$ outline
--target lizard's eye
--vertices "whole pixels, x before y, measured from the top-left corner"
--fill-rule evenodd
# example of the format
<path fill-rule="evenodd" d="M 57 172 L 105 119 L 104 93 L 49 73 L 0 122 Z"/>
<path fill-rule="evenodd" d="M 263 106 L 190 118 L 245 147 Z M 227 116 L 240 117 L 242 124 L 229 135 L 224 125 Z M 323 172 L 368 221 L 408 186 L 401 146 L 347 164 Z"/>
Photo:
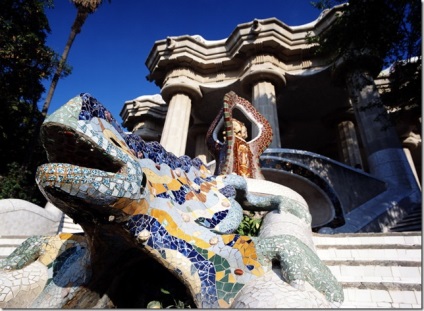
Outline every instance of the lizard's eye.
<path fill-rule="evenodd" d="M 109 140 L 113 142 L 117 147 L 122 148 L 120 144 L 112 137 L 110 137 Z"/>
<path fill-rule="evenodd" d="M 117 137 L 112 131 L 108 129 L 104 129 L 103 131 L 103 135 L 113 144 L 117 147 L 119 148 L 126 153 L 133 156 L 135 155 L 134 153 L 128 146 L 125 142 L 125 141 Z"/>
<path fill-rule="evenodd" d="M 144 172 L 142 174 L 142 178 L 140 190 L 140 193 L 143 194 L 147 183 L 147 178 Z"/>

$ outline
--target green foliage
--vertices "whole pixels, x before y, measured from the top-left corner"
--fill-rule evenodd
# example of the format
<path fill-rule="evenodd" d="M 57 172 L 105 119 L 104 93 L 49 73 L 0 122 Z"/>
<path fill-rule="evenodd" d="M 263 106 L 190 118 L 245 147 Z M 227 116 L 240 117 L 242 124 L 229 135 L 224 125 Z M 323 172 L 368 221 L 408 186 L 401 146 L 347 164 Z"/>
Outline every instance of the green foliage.
<path fill-rule="evenodd" d="M 45 101 L 42 107 L 42 113 L 43 117 L 46 117 L 52 99 L 59 80 L 63 75 L 67 73 L 67 66 L 66 62 L 71 48 L 76 37 L 81 31 L 81 29 L 89 15 L 95 12 L 97 8 L 102 4 L 102 0 L 71 0 L 77 9 L 77 15 L 73 23 L 67 42 L 60 60 L 57 64 L 56 69 L 53 75 L 49 89 L 47 93 Z"/>
<path fill-rule="evenodd" d="M 184 293 L 184 285 L 174 281 L 172 277 L 158 276 L 162 273 L 168 273 L 163 271 L 163 268 L 152 265 L 146 270 L 153 276 L 146 276 L 149 280 L 148 287 L 144 292 L 144 295 L 149 298 L 149 303 L 145 304 L 147 308 L 192 308 L 194 305 L 188 293 Z M 256 236 L 258 235 L 262 219 L 255 217 L 255 213 L 251 212 L 249 214 L 245 214 L 242 222 L 235 233 L 242 235 L 252 236 Z M 166 285 L 162 280 L 166 278 Z"/>
<path fill-rule="evenodd" d="M 182 309 L 187 308 L 191 308 L 191 306 L 189 302 L 184 302 L 180 300 L 174 298 L 172 293 L 168 290 L 164 288 L 160 288 L 160 296 L 161 294 L 160 300 L 155 300 L 151 301 L 147 304 L 147 308 L 163 308 L 165 305 L 165 308 L 180 308 Z M 173 301 L 173 304 L 169 304 L 170 299 L 174 300 Z"/>
<path fill-rule="evenodd" d="M 241 235 L 252 236 L 257 236 L 259 232 L 260 227 L 262 220 L 261 218 L 255 218 L 254 215 L 256 215 L 252 212 L 248 215 L 245 214 L 241 223 L 235 232 L 236 233 Z"/>
<path fill-rule="evenodd" d="M 393 110 L 390 114 L 393 121 L 400 120 L 409 120 L 405 123 L 415 126 L 415 129 L 419 134 L 421 126 L 419 119 L 422 114 L 422 105 L 421 101 L 422 93 L 422 65 L 421 61 L 414 62 L 408 61 L 404 62 L 399 62 L 395 63 L 390 72 L 390 91 L 384 92 L 381 97 L 385 105 Z"/>
<path fill-rule="evenodd" d="M 20 198 L 31 197 L 30 201 L 37 201 L 38 193 L 32 189 L 36 189 L 34 177 L 35 168 L 45 160 L 45 155 L 37 141 L 38 132 L 42 118 L 37 105 L 44 91 L 42 81 L 51 77 L 54 68 L 57 64 L 58 58 L 55 52 L 46 45 L 46 39 L 50 29 L 44 9 L 52 3 L 47 0 L 1 0 L 0 5 L 0 174 L 2 182 L 2 197 L 16 197 Z M 27 195 L 24 191 L 28 191 Z"/>
<path fill-rule="evenodd" d="M 12 198 L 25 200 L 31 202 L 40 206 L 44 206 L 46 202 L 44 198 L 39 191 L 37 186 L 34 181 L 34 174 L 27 169 L 22 168 L 18 163 L 14 162 L 7 165 L 8 171 L 4 176 L 0 176 L 0 199 Z"/>
<path fill-rule="evenodd" d="M 406 117 L 413 123 L 417 123 L 421 115 L 422 53 L 422 2 L 417 0 L 352 0 L 347 4 L 342 6 L 342 14 L 339 14 L 330 27 L 318 36 L 308 36 L 309 43 L 316 43 L 316 54 L 327 55 L 334 60 L 342 56 L 352 64 L 358 61 L 357 55 L 365 52 L 374 57 L 374 65 L 377 72 L 391 65 L 390 90 L 383 95 L 382 99 L 385 106 L 391 108 L 397 112 L 390 115 L 395 123 Z M 330 9 L 347 1 L 339 0 L 321 0 L 311 4 L 320 10 Z"/>
<path fill-rule="evenodd" d="M 2 99 L 8 99 L 8 102 L 2 102 L 2 105 L 7 104 L 15 104 L 21 100 L 29 102 L 31 104 L 38 101 L 44 89 L 41 83 L 41 79 L 45 78 L 51 73 L 52 67 L 52 60 L 55 54 L 52 50 L 44 45 L 47 34 L 50 30 L 47 19 L 43 11 L 44 5 L 47 5 L 45 1 L 23 0 L 19 1 L 13 0 L 2 0 L 0 7 L 0 81 L 1 95 Z M 9 103 L 10 99 L 14 102 Z"/>
<path fill-rule="evenodd" d="M 351 0 L 348 5 L 343 6 L 343 14 L 339 15 L 329 29 L 317 37 L 309 37 L 310 41 L 319 44 L 318 51 L 320 53 L 332 54 L 336 57 L 346 54 L 353 49 L 360 51 L 367 51 L 378 58 L 383 62 L 382 65 L 387 66 L 396 61 L 401 60 L 408 59 L 413 56 L 421 56 L 421 2 L 416 0 Z M 341 0 L 322 0 L 312 4 L 320 10 L 328 9 L 336 5 L 346 2 Z"/>

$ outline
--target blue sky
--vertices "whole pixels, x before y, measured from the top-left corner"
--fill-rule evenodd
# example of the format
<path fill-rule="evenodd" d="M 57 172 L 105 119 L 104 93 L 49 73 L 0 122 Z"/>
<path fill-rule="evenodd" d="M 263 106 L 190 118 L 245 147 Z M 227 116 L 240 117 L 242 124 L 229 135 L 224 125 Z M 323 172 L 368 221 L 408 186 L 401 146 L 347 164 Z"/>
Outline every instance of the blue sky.
<path fill-rule="evenodd" d="M 306 24 L 318 18 L 320 12 L 310 4 L 311 0 L 166 0 L 159 1 L 131 0 L 112 0 L 111 2 L 105 1 L 95 13 L 89 16 L 80 33 L 76 38 L 69 54 L 68 62 L 73 68 L 72 74 L 60 80 L 57 87 L 48 113 L 52 112 L 81 92 L 89 92 L 107 107 L 118 121 L 123 122 L 119 114 L 125 102 L 142 95 L 151 95 L 160 93 L 160 89 L 153 83 L 146 80 L 148 72 L 145 61 L 155 41 L 164 39 L 168 36 L 193 35 L 200 35 L 207 40 L 217 40 L 227 38 L 239 24 L 249 22 L 256 18 L 260 19 L 274 17 L 291 26 Z M 71 2 L 66 0 L 55 0 L 53 9 L 46 10 L 52 33 L 48 36 L 47 44 L 61 55 L 76 14 L 76 10 Z M 51 81 L 47 81 L 44 87 L 48 88 Z M 41 106 L 45 98 L 40 101 Z"/>

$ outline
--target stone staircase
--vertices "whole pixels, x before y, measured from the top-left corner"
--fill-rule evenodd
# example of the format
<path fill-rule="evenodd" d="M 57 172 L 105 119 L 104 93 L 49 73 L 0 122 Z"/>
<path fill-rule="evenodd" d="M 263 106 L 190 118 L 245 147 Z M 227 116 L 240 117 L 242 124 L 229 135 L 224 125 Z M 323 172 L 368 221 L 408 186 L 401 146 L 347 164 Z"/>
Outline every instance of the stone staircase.
<path fill-rule="evenodd" d="M 415 205 L 408 214 L 399 221 L 397 223 L 395 226 L 391 227 L 389 231 L 394 232 L 415 231 L 422 231 L 422 208 L 421 204 L 415 204 Z"/>
<path fill-rule="evenodd" d="M 20 244 L 26 240 L 29 236 L 8 235 L 6 236 L 0 236 L 0 260 L 5 258 L 17 248 Z M 82 228 L 77 224 L 75 224 L 71 218 L 65 214 L 63 214 L 62 218 L 59 225 L 58 232 L 70 233 L 74 233 L 83 232 Z"/>
<path fill-rule="evenodd" d="M 61 221 L 59 225 L 58 231 L 60 232 L 69 233 L 76 233 L 83 232 L 83 230 L 80 225 L 74 223 L 73 219 L 68 216 L 69 215 L 63 214 Z"/>
<path fill-rule="evenodd" d="M 11 253 L 23 242 L 29 237 L 27 236 L 0 236 L 0 261 L 5 258 Z"/>
<path fill-rule="evenodd" d="M 409 308 L 422 308 L 422 271 L 421 232 L 393 232 L 389 233 L 360 233 L 325 235 L 313 233 L 313 239 L 318 255 L 330 269 L 344 288 L 345 300 L 340 308 Z M 0 236 L 0 260 L 4 258 L 27 238 L 20 236 Z M 64 217 L 62 232 L 81 232 L 80 227 L 74 224 L 71 219 Z"/>
<path fill-rule="evenodd" d="M 410 232 L 396 233 L 361 233 L 326 235 L 314 234 L 313 239 L 318 255 L 330 269 L 344 288 L 345 300 L 340 308 L 422 308 L 422 269 L 421 232 Z"/>

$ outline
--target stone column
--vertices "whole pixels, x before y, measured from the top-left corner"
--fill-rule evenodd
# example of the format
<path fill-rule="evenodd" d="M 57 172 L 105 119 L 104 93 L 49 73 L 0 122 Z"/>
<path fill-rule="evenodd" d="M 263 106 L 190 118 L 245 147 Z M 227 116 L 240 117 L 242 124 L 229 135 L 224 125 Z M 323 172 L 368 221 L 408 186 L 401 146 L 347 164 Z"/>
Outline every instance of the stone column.
<path fill-rule="evenodd" d="M 421 188 L 420 182 L 416 169 L 412 156 L 411 151 L 415 150 L 417 148 L 421 145 L 421 139 L 420 135 L 416 134 L 411 131 L 407 137 L 402 141 L 402 144 L 404 152 L 416 180 L 419 187 Z"/>
<path fill-rule="evenodd" d="M 281 144 L 280 137 L 278 117 L 276 102 L 276 94 L 274 85 L 270 82 L 266 81 L 259 81 L 254 84 L 252 90 L 252 103 L 255 108 L 267 119 L 271 126 L 273 130 L 273 138 L 269 148 L 281 148 Z M 257 127 L 253 126 L 252 131 L 252 137 L 256 137 L 258 135 L 258 131 Z"/>
<path fill-rule="evenodd" d="M 346 84 L 354 110 L 358 127 L 367 156 L 370 172 L 377 177 L 393 185 L 400 186 L 406 186 L 413 189 L 417 187 L 416 181 L 401 145 L 397 134 L 394 127 L 389 122 L 387 112 L 381 102 L 380 97 L 372 76 L 367 70 L 357 69 L 350 69 L 346 74 Z"/>
<path fill-rule="evenodd" d="M 261 54 L 249 59 L 246 64 L 246 70 L 240 78 L 243 89 L 247 92 L 251 92 L 252 96 L 251 104 L 258 110 L 258 112 L 267 119 L 271 126 L 273 131 L 273 139 L 269 147 L 270 148 L 281 148 L 281 144 L 279 128 L 278 114 L 276 102 L 277 93 L 286 85 L 285 73 L 283 63 L 273 55 Z M 258 133 L 256 128 L 252 127 L 252 139 L 256 137 Z"/>
<path fill-rule="evenodd" d="M 198 123 L 190 127 L 188 136 L 189 140 L 193 140 L 195 144 L 194 157 L 198 157 L 200 159 L 206 164 L 210 161 L 212 160 L 208 149 L 205 141 L 206 137 L 206 134 L 209 127 L 208 125 Z"/>
<path fill-rule="evenodd" d="M 186 146 L 189 122 L 190 120 L 191 104 L 191 100 L 189 96 L 183 93 L 175 93 L 172 97 L 169 103 L 169 106 L 164 126 L 160 143 L 166 150 L 173 153 L 177 156 L 184 155 Z"/>
<path fill-rule="evenodd" d="M 148 95 L 140 96 L 132 100 L 126 101 L 121 111 L 120 115 L 122 118 L 124 127 L 125 127 L 134 134 L 139 136 L 146 141 L 160 141 L 160 139 L 167 111 L 167 105 L 160 95 L 156 94 L 157 95 Z"/>
<path fill-rule="evenodd" d="M 196 155 L 194 155 L 203 161 L 203 163 L 207 164 L 210 160 L 209 152 L 205 143 L 205 135 L 202 135 L 200 134 L 196 136 L 195 147 L 195 151 Z"/>
<path fill-rule="evenodd" d="M 347 121 L 342 121 L 338 123 L 338 129 L 340 144 L 340 149 L 343 159 L 344 163 L 353 167 L 363 169 L 363 165 L 360 151 L 357 137 L 354 123 L 349 120 L 345 120 Z"/>
<path fill-rule="evenodd" d="M 188 73 L 183 69 L 177 69 L 168 73 L 164 81 L 161 91 L 162 97 L 169 105 L 162 134 L 160 143 L 166 150 L 173 153 L 177 156 L 181 156 L 186 154 L 186 145 L 192 105 L 197 102 L 202 98 L 202 93 L 197 83 L 185 75 Z"/>

